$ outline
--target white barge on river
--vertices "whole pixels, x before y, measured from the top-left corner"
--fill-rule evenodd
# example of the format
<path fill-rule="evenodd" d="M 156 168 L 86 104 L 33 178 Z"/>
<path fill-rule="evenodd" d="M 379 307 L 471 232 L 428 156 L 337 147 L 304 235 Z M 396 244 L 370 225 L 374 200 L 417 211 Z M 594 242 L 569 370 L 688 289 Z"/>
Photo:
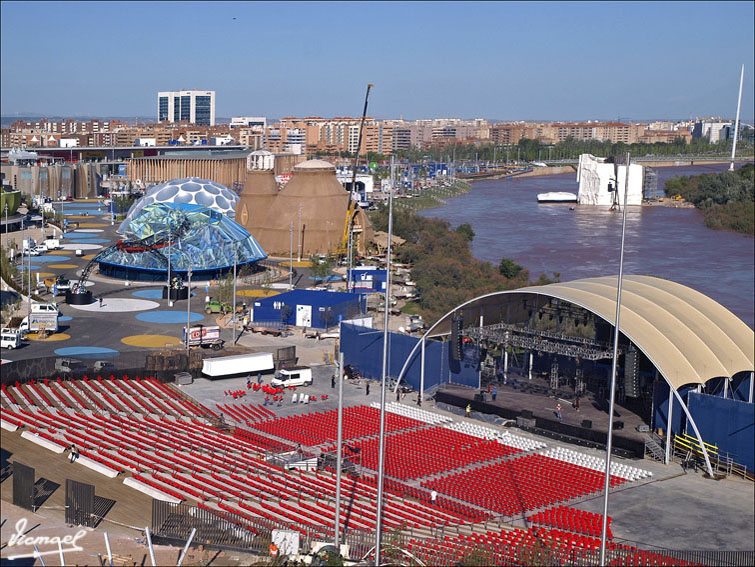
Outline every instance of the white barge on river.
<path fill-rule="evenodd" d="M 573 193 L 567 192 L 550 192 L 548 193 L 542 193 L 537 195 L 537 199 L 538 203 L 577 203 L 577 195 Z"/>

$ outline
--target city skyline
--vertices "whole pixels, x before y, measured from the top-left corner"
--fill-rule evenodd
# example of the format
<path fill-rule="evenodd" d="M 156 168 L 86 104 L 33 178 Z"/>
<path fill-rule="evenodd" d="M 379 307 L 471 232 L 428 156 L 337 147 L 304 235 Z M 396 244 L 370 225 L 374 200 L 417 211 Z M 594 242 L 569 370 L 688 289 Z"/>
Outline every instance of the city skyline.
<path fill-rule="evenodd" d="M 374 83 L 368 114 L 378 119 L 397 118 L 415 119 L 448 116 L 494 120 L 615 120 L 686 119 L 705 116 L 734 117 L 741 64 L 745 65 L 742 117 L 745 121 L 755 115 L 753 97 L 753 6 L 752 2 L 686 3 L 311 3 L 187 3 L 185 10 L 175 10 L 182 3 L 60 3 L 2 2 L 2 116 L 157 116 L 156 91 L 204 88 L 217 92 L 217 116 L 359 116 L 367 83 Z M 347 42 L 351 32 L 363 42 L 351 47 Z M 31 21 L 34 41 L 28 41 Z"/>

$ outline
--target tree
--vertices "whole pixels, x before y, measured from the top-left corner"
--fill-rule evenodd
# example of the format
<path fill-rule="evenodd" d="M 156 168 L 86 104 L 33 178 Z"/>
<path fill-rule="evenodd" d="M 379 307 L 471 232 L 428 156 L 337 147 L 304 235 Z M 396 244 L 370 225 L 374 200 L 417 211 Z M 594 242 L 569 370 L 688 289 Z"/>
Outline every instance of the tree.
<path fill-rule="evenodd" d="M 516 263 L 512 260 L 508 258 L 503 258 L 500 263 L 499 269 L 499 273 L 508 279 L 512 279 L 517 277 L 521 273 L 524 268 L 520 265 Z"/>
<path fill-rule="evenodd" d="M 464 237 L 468 242 L 472 242 L 475 237 L 475 233 L 469 223 L 464 223 L 456 228 L 456 232 Z"/>
<path fill-rule="evenodd" d="M 329 255 L 323 258 L 316 255 L 310 256 L 310 261 L 312 265 L 311 271 L 316 281 L 323 281 L 331 274 L 332 268 L 334 262 L 333 257 Z"/>

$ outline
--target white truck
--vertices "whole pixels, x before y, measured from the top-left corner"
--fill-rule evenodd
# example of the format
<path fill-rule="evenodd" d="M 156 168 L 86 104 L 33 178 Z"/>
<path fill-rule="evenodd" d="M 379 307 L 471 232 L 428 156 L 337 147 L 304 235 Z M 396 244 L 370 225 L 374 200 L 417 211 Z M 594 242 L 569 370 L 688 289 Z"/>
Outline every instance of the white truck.
<path fill-rule="evenodd" d="M 310 386 L 313 382 L 311 367 L 301 366 L 295 366 L 290 368 L 281 369 L 277 375 L 271 381 L 271 385 L 283 387 L 296 386 Z"/>
<path fill-rule="evenodd" d="M 209 358 L 203 360 L 203 364 L 202 373 L 209 378 L 223 378 L 247 376 L 264 372 L 269 372 L 274 370 L 274 365 L 273 354 L 268 352 L 261 352 L 241 355 Z"/>
<path fill-rule="evenodd" d="M 59 330 L 58 317 L 58 312 L 34 312 L 33 310 L 31 316 L 24 317 L 19 326 L 19 330 L 22 335 L 27 333 L 44 331 L 46 333 L 55 333 Z"/>
<path fill-rule="evenodd" d="M 60 240 L 56 238 L 52 237 L 48 237 L 39 243 L 38 248 L 42 248 L 48 251 L 55 250 L 61 248 Z"/>

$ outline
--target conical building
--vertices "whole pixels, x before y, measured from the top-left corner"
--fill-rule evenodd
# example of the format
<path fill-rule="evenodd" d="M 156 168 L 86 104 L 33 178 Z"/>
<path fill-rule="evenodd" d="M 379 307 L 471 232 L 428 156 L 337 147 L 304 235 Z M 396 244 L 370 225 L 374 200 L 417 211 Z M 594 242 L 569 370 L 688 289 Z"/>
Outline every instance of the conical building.
<path fill-rule="evenodd" d="M 247 167 L 245 183 L 241 193 L 240 200 L 236 207 L 236 220 L 248 230 L 253 224 L 258 225 L 268 212 L 279 192 L 274 173 L 274 154 L 263 150 L 258 150 L 249 154 L 247 161 Z"/>
<path fill-rule="evenodd" d="M 271 207 L 260 215 L 254 215 L 254 202 L 264 208 L 267 198 L 250 193 L 249 216 L 248 224 L 241 223 L 257 238 L 263 248 L 271 254 L 288 255 L 292 247 L 295 256 L 304 258 L 314 254 L 329 254 L 343 248 L 346 234 L 346 220 L 349 203 L 349 194 L 337 180 L 334 166 L 330 162 L 315 159 L 303 162 L 294 167 L 292 178 L 273 200 Z M 366 242 L 372 237 L 372 226 L 358 207 L 354 217 L 354 251 L 363 254 Z"/>

